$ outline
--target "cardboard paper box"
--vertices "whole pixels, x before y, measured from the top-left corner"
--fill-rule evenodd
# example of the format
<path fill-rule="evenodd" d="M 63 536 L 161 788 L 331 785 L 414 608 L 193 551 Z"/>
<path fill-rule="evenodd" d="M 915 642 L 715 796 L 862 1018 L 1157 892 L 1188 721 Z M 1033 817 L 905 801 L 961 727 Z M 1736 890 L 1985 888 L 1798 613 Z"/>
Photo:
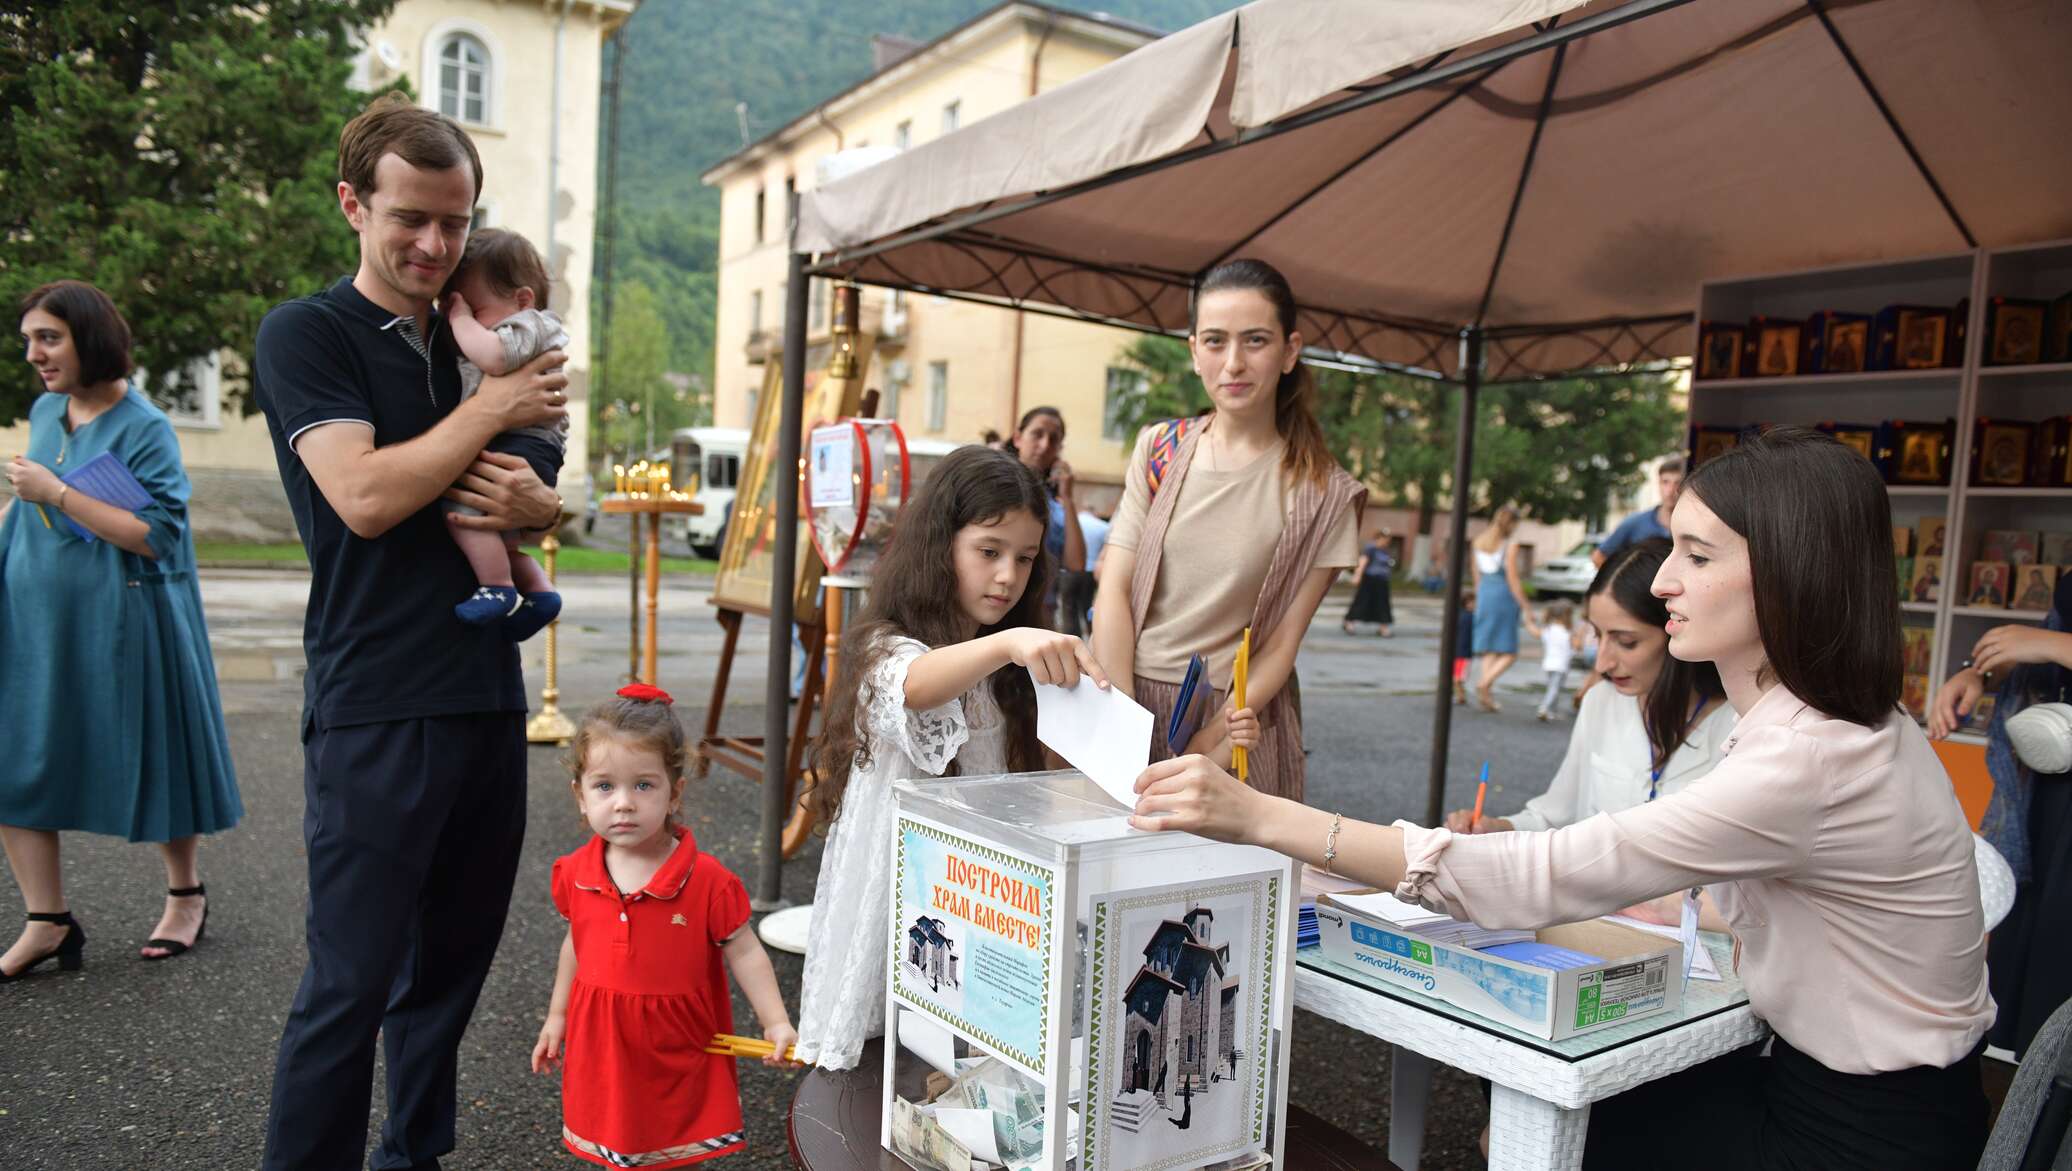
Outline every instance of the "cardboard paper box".
<path fill-rule="evenodd" d="M 1680 1008 L 1683 986 L 1683 949 L 1678 942 L 1599 920 L 1544 928 L 1537 932 L 1538 941 L 1603 958 L 1597 964 L 1562 970 L 1517 963 L 1483 952 L 1441 944 L 1332 904 L 1327 894 L 1316 907 L 1325 957 L 1379 986 L 1406 989 L 1434 997 L 1517 1030 L 1554 1041 Z"/>

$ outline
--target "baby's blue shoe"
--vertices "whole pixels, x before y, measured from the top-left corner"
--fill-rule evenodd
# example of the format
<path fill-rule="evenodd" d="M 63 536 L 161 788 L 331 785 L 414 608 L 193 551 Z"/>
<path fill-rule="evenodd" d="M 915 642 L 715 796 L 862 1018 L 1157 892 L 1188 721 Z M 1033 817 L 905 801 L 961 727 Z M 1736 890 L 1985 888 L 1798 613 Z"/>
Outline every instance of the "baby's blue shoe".
<path fill-rule="evenodd" d="M 480 626 L 489 625 L 515 613 L 524 601 L 514 587 L 481 586 L 465 601 L 455 607 L 455 613 L 465 623 Z"/>
<path fill-rule="evenodd" d="M 558 592 L 544 591 L 523 595 L 518 606 L 502 621 L 502 628 L 506 637 L 514 642 L 523 642 L 536 634 L 554 621 L 562 609 L 562 599 Z"/>

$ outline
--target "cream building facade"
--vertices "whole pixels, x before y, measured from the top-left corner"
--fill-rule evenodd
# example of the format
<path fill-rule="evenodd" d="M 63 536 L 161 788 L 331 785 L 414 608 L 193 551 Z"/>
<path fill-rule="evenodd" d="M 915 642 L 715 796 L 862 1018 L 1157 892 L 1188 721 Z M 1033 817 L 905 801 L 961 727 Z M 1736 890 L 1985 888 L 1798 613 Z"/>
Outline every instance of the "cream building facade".
<path fill-rule="evenodd" d="M 422 104 L 456 117 L 475 141 L 485 169 L 485 188 L 478 203 L 477 226 L 498 226 L 522 233 L 547 257 L 554 284 L 551 304 L 571 334 L 569 403 L 572 432 L 560 482 L 564 498 L 580 500 L 587 452 L 590 272 L 599 190 L 597 167 L 602 56 L 605 39 L 636 9 L 639 0 L 400 0 L 387 21 L 368 31 L 353 80 L 360 88 L 384 87 L 406 77 Z M 295 541 L 296 537 L 264 419 L 223 401 L 221 368 L 241 365 L 246 356 L 227 352 L 196 373 L 192 389 L 171 411 L 194 492 L 189 514 L 198 540 Z M 7 436 L 17 451 L 27 447 L 25 420 Z"/>
<path fill-rule="evenodd" d="M 716 426 L 752 427 L 766 364 L 781 354 L 786 274 L 787 210 L 790 190 L 812 190 L 823 159 L 862 147 L 904 149 L 965 126 L 1098 68 L 1160 35 L 1135 24 L 1011 1 L 924 45 L 911 46 L 867 79 L 706 171 L 701 180 L 721 193 L 714 408 Z M 1056 406 L 1068 422 L 1064 457 L 1091 489 L 1087 503 L 1113 503 L 1133 437 L 1106 426 L 1109 399 L 1135 376 L 1121 366 L 1120 356 L 1137 334 L 1112 327 L 917 294 L 866 288 L 862 291 L 863 327 L 878 334 L 866 385 L 881 390 L 881 416 L 898 418 L 909 437 L 976 442 L 987 429 L 1008 434 L 1022 412 L 1037 405 Z M 826 282 L 817 281 L 808 302 L 809 344 L 827 340 L 830 298 Z"/>

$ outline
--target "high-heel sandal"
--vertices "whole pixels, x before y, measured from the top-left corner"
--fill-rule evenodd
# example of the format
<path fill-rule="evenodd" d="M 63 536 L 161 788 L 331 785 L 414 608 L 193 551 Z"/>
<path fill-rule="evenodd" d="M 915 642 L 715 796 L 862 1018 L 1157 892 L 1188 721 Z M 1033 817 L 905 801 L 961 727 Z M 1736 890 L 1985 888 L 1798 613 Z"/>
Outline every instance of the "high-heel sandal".
<path fill-rule="evenodd" d="M 28 921 L 61 924 L 69 928 L 65 937 L 55 948 L 42 954 L 11 975 L 0 971 L 0 983 L 10 982 L 26 976 L 29 972 L 50 959 L 56 958 L 61 971 L 79 971 L 83 966 L 83 948 L 86 938 L 82 928 L 68 911 L 55 913 L 29 913 L 26 917 Z"/>
<path fill-rule="evenodd" d="M 174 958 L 187 952 L 200 943 L 205 932 L 209 907 L 205 900 L 202 917 L 192 944 L 167 939 L 155 938 L 148 939 L 143 946 L 147 948 L 156 948 L 165 951 L 164 955 L 145 955 L 140 952 L 140 958 L 150 962 Z M 205 884 L 199 884 L 186 888 L 167 888 L 168 896 L 179 898 L 200 896 L 206 898 Z"/>

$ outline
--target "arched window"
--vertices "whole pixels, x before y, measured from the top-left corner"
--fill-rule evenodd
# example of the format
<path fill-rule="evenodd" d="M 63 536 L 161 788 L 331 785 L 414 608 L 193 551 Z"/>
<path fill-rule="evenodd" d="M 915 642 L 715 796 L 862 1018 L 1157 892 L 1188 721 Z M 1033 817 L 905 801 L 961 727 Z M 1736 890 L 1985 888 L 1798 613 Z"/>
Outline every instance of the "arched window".
<path fill-rule="evenodd" d="M 489 122 L 491 69 L 489 52 L 480 40 L 466 33 L 455 33 L 444 39 L 438 54 L 438 107 L 440 112 L 465 123 L 480 125 Z"/>

